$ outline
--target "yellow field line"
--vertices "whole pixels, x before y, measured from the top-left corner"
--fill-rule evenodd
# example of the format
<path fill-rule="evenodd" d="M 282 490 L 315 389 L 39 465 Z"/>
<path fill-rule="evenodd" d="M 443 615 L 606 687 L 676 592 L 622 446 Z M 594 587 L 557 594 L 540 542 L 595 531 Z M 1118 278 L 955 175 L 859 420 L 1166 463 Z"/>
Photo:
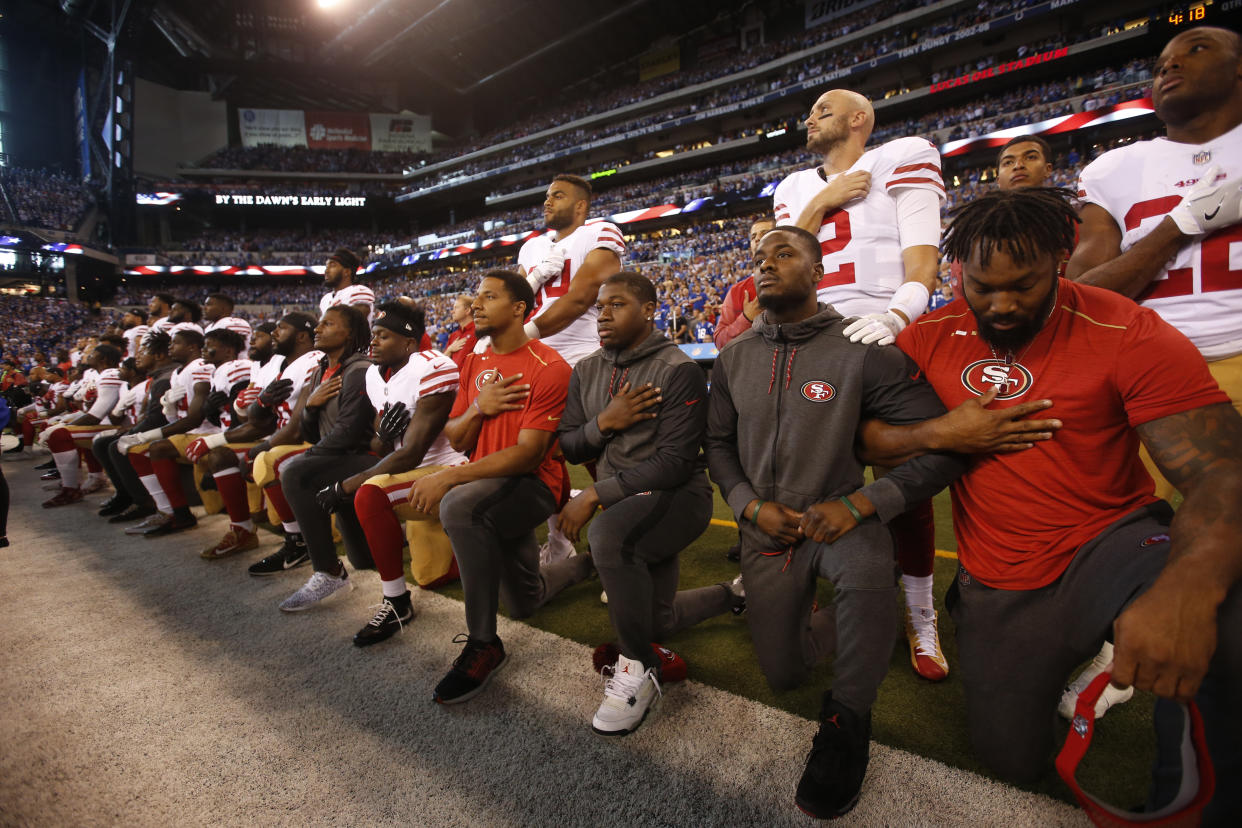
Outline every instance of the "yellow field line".
<path fill-rule="evenodd" d="M 732 521 L 717 519 L 710 520 L 711 525 L 737 529 L 737 524 Z M 955 552 L 937 549 L 935 552 L 936 556 L 949 559 L 957 560 L 958 556 Z"/>

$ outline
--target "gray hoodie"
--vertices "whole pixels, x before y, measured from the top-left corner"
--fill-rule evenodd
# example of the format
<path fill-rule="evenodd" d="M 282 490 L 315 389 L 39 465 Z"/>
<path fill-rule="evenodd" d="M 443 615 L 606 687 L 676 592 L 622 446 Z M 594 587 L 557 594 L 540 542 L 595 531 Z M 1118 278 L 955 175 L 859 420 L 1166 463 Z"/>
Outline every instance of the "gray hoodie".
<path fill-rule="evenodd" d="M 568 460 L 576 464 L 598 459 L 596 491 L 604 508 L 640 492 L 669 490 L 683 485 L 695 475 L 702 475 L 705 466 L 700 453 L 707 413 L 706 386 L 703 370 L 659 332 L 655 332 L 631 351 L 599 350 L 579 362 L 571 375 L 566 407 L 559 427 L 562 451 Z M 633 389 L 648 382 L 661 389 L 662 402 L 654 410 L 658 416 L 607 437 L 601 434 L 595 419 L 627 381 Z"/>
<path fill-rule="evenodd" d="M 964 457 L 931 453 L 900 465 L 887 476 L 864 487 L 864 467 L 855 454 L 856 437 L 861 420 L 875 418 L 900 426 L 936 417 L 946 411 L 931 386 L 919 377 L 918 367 L 898 348 L 852 343 L 840 334 L 846 322 L 834 309 L 821 303 L 816 314 L 798 323 L 771 324 L 765 311 L 750 330 L 733 340 L 721 352 L 713 370 L 706 446 L 710 472 L 749 540 L 761 548 L 776 548 L 777 543 L 741 515 L 747 503 L 756 498 L 778 502 L 796 510 L 859 491 L 875 506 L 878 518 L 885 523 L 943 488 L 965 470 Z"/>

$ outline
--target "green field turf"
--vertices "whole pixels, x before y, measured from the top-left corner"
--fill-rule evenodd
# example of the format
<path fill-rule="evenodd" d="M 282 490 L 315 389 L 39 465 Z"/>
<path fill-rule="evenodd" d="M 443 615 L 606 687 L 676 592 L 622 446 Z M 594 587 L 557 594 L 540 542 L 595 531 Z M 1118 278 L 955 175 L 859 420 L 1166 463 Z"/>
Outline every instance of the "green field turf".
<path fill-rule="evenodd" d="M 950 677 L 936 684 L 918 678 L 911 669 L 903 633 L 895 643 L 890 668 L 873 711 L 873 737 L 878 742 L 986 775 L 986 771 L 971 755 L 966 729 L 963 686 L 958 675 L 953 625 L 942 604 L 956 570 L 948 491 L 936 497 L 937 549 L 945 552 L 936 558 L 935 593 L 942 644 L 950 663 Z M 755 659 L 744 617 L 725 616 L 712 619 L 662 642 L 687 659 L 690 678 L 810 719 L 817 718 L 822 691 L 831 685 L 831 665 L 820 665 L 809 683 L 792 691 L 777 693 L 768 688 Z M 1110 710 L 1098 729 L 1091 748 L 1078 773 L 1085 788 L 1113 803 L 1127 808 L 1143 801 L 1154 745 L 1149 726 L 1153 698 L 1138 693 L 1130 703 Z M 568 589 L 526 621 L 534 626 L 592 647 L 614 638 L 597 577 Z M 738 574 L 738 565 L 727 560 L 724 553 L 737 537 L 735 528 L 713 525 L 681 555 L 681 589 L 732 580 Z M 1050 768 L 1048 775 L 1029 789 L 1072 801 L 1072 795 Z M 714 519 L 732 522 L 732 516 L 717 492 Z M 570 467 L 574 486 L 589 485 L 590 479 L 583 468 Z M 441 593 L 459 600 L 463 597 L 458 584 L 441 589 Z M 831 587 L 821 587 L 820 604 L 830 600 Z M 1058 719 L 1062 734 L 1066 724 Z"/>

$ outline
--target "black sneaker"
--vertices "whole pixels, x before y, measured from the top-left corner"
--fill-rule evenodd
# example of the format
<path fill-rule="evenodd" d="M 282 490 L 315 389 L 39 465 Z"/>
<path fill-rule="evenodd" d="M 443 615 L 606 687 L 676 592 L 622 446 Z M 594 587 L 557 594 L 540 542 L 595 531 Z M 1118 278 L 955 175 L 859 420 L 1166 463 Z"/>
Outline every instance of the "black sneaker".
<path fill-rule="evenodd" d="M 33 468 L 38 471 L 47 471 L 51 470 L 56 469 L 55 460 L 53 459 L 38 465 Z"/>
<path fill-rule="evenodd" d="M 434 691 L 434 701 L 441 704 L 453 704 L 467 701 L 483 690 L 494 673 L 504 665 L 507 659 L 502 643 L 499 638 L 492 642 L 482 642 L 470 639 L 462 633 L 454 638 L 454 643 L 466 642 L 461 655 L 454 661 L 451 671 L 439 682 Z"/>
<path fill-rule="evenodd" d="M 248 570 L 251 575 L 258 576 L 274 575 L 297 567 L 309 561 L 309 552 L 300 533 L 288 533 L 285 538 L 285 542 L 281 548 L 250 566 Z"/>
<path fill-rule="evenodd" d="M 869 744 L 871 729 L 870 710 L 864 719 L 842 705 L 832 701 L 831 693 L 825 693 L 821 715 L 821 725 L 814 739 L 805 770 L 797 787 L 795 801 L 798 808 L 808 815 L 820 819 L 833 819 L 848 813 L 858 802 L 869 759 Z"/>
<path fill-rule="evenodd" d="M 60 480 L 60 472 L 54 468 L 43 473 L 40 478 L 43 481 Z"/>
<path fill-rule="evenodd" d="M 353 643 L 360 648 L 386 640 L 402 629 L 404 624 L 412 620 L 414 616 L 408 590 L 404 597 L 392 598 L 385 597 L 378 607 L 375 616 L 353 637 Z"/>
<path fill-rule="evenodd" d="M 116 494 L 103 503 L 97 514 L 102 517 L 110 517 L 123 514 L 133 505 L 132 501 L 128 496 L 120 494 Z"/>
<path fill-rule="evenodd" d="M 109 518 L 108 522 L 114 524 L 126 523 L 144 519 L 155 514 L 156 510 L 150 506 L 138 505 L 136 504 L 129 507 L 121 513 L 113 516 Z"/>
<path fill-rule="evenodd" d="M 19 444 L 3 452 L 4 455 L 18 455 L 23 453 L 25 449 L 25 445 L 20 443 Z"/>

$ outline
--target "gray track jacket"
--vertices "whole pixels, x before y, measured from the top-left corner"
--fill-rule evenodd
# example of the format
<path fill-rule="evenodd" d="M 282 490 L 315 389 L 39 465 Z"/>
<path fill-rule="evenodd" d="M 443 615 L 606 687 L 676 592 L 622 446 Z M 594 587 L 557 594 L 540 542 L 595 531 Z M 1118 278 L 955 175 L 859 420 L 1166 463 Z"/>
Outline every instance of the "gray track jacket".
<path fill-rule="evenodd" d="M 963 472 L 967 461 L 958 455 L 930 454 L 904 463 L 887 476 L 864 487 L 863 465 L 855 455 L 856 436 L 861 420 L 874 417 L 901 426 L 944 414 L 944 407 L 930 385 L 918 377 L 918 367 L 897 348 L 853 343 L 841 335 L 845 320 L 834 309 L 821 303 L 817 314 L 801 322 L 782 325 L 768 323 L 765 311 L 750 329 L 723 348 L 713 370 L 706 446 L 710 473 L 740 523 L 744 537 L 760 548 L 776 548 L 779 543 L 762 532 L 740 513 L 754 497 L 778 502 L 798 511 L 860 490 L 875 505 L 878 518 L 884 523 L 937 492 Z"/>

